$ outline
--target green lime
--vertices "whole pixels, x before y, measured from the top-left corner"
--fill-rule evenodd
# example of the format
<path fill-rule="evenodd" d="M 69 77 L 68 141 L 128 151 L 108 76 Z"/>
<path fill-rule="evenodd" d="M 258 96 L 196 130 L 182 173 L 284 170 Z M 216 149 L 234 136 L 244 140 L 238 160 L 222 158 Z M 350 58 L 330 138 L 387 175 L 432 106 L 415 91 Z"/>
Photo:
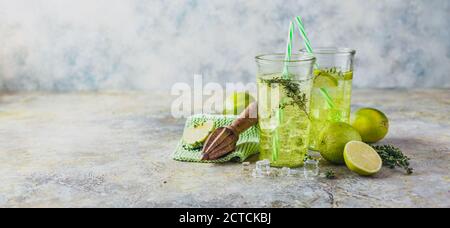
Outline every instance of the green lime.
<path fill-rule="evenodd" d="M 329 74 L 323 73 L 319 73 L 314 79 L 314 87 L 317 88 L 331 88 L 336 87 L 338 86 L 338 82 L 337 79 Z"/>
<path fill-rule="evenodd" d="M 336 122 L 328 125 L 321 133 L 319 139 L 319 143 L 318 148 L 323 158 L 332 163 L 337 164 L 344 164 L 344 158 L 343 153 L 345 145 L 350 141 L 361 141 L 361 137 L 357 131 L 353 127 L 348 124 L 341 122 Z"/>
<path fill-rule="evenodd" d="M 253 103 L 255 101 L 253 97 L 247 92 L 234 92 L 226 99 L 225 103 L 225 107 L 223 113 L 225 115 L 238 115 L 242 112 L 247 108 L 249 104 Z"/>
<path fill-rule="evenodd" d="M 379 172 L 382 166 L 382 161 L 379 155 L 372 147 L 365 143 L 357 141 L 352 141 L 347 143 L 344 149 L 344 156 L 345 162 L 348 168 L 354 172 L 360 175 L 367 176 L 373 175 Z"/>
<path fill-rule="evenodd" d="M 183 134 L 183 135 L 182 139 L 185 144 L 186 145 L 194 148 L 198 147 L 206 141 L 206 140 L 215 128 L 215 123 L 212 121 L 207 121 L 203 123 L 202 124 L 186 128 Z"/>
<path fill-rule="evenodd" d="M 354 128 L 358 130 L 364 142 L 369 143 L 374 143 L 379 141 L 383 139 L 387 135 L 389 128 L 389 121 L 386 115 L 382 112 L 376 109 L 370 108 L 362 108 L 357 111 L 353 114 L 351 124 Z"/>

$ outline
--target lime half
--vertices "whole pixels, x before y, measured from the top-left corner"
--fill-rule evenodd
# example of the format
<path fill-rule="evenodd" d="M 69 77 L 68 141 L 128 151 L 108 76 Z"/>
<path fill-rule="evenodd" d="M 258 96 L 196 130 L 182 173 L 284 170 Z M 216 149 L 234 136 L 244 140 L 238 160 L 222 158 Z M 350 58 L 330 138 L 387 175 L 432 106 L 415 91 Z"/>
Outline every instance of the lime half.
<path fill-rule="evenodd" d="M 372 147 L 365 143 L 358 141 L 352 141 L 347 143 L 344 149 L 344 156 L 345 162 L 348 168 L 354 172 L 360 175 L 367 176 L 373 175 L 379 172 L 382 166 L 382 160 L 376 151 Z"/>
<path fill-rule="evenodd" d="M 331 88 L 336 87 L 338 86 L 338 82 L 336 78 L 328 74 L 321 73 L 314 78 L 314 87 L 317 88 Z"/>
<path fill-rule="evenodd" d="M 182 139 L 185 144 L 190 146 L 193 147 L 197 147 L 206 141 L 206 140 L 215 128 L 215 125 L 213 121 L 207 121 L 202 124 L 195 126 L 189 127 L 185 129 Z"/>

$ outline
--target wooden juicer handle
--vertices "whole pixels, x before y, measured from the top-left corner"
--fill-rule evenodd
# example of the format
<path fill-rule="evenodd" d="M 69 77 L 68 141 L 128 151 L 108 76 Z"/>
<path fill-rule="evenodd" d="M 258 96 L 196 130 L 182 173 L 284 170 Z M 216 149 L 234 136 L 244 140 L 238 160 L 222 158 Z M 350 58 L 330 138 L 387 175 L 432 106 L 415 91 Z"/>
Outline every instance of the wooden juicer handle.
<path fill-rule="evenodd" d="M 231 125 L 230 128 L 235 131 L 236 134 L 239 135 L 244 132 L 251 127 L 257 124 L 258 120 L 257 107 L 258 109 L 257 102 L 252 102 L 254 103 L 251 103 Z"/>

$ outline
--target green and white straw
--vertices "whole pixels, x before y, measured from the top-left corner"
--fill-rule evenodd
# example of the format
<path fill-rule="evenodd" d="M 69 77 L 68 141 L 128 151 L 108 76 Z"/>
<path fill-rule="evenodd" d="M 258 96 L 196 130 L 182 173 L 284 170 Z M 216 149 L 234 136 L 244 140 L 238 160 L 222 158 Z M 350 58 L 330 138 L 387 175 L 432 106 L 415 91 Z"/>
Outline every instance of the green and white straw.
<path fill-rule="evenodd" d="M 305 46 L 307 52 L 311 54 L 313 53 L 313 49 L 312 48 L 311 43 L 307 35 L 303 21 L 302 21 L 301 17 L 297 16 L 296 19 L 297 25 L 304 42 Z M 334 102 L 330 95 L 329 94 L 328 90 L 325 88 L 320 88 L 321 93 L 327 102 L 329 108 L 334 108 Z M 315 67 L 317 68 L 319 67 L 317 63 Z"/>
<path fill-rule="evenodd" d="M 289 62 L 291 61 L 292 51 L 292 43 L 293 39 L 294 27 L 292 22 L 290 22 L 288 38 L 288 40 L 286 48 L 285 64 L 284 67 L 283 76 L 285 79 L 289 78 Z"/>
<path fill-rule="evenodd" d="M 297 16 L 296 19 L 296 23 L 297 21 L 298 28 L 302 37 L 304 41 L 305 46 L 308 53 L 313 53 L 312 46 L 311 48 L 311 43 L 306 33 L 305 28 L 305 27 L 302 20 L 301 21 L 301 17 Z"/>
<path fill-rule="evenodd" d="M 290 22 L 288 37 L 287 42 L 285 59 L 284 68 L 282 76 L 285 80 L 290 78 L 289 73 L 289 62 L 291 61 L 292 51 L 292 45 L 294 30 L 294 26 L 292 22 Z M 278 126 L 282 123 L 283 119 L 283 110 L 279 108 L 278 107 L 276 114 L 278 125 L 276 129 L 274 131 L 274 135 L 272 139 L 272 159 L 273 161 L 277 161 L 278 159 L 280 147 L 279 138 Z M 283 102 L 283 99 L 281 99 L 281 102 Z"/>

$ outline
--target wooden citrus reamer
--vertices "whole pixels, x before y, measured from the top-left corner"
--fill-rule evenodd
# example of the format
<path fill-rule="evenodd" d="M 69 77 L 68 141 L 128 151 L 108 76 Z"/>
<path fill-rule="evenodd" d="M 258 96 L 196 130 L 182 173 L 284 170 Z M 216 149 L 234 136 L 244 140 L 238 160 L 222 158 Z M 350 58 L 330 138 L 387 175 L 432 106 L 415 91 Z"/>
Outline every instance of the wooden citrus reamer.
<path fill-rule="evenodd" d="M 203 156 L 202 160 L 214 160 L 226 155 L 232 152 L 236 149 L 236 144 L 239 139 L 239 135 L 244 132 L 251 127 L 257 124 L 258 120 L 257 115 L 257 103 L 255 102 L 248 106 L 234 122 L 230 126 L 222 127 L 217 129 L 210 135 L 205 143 L 203 150 Z"/>

